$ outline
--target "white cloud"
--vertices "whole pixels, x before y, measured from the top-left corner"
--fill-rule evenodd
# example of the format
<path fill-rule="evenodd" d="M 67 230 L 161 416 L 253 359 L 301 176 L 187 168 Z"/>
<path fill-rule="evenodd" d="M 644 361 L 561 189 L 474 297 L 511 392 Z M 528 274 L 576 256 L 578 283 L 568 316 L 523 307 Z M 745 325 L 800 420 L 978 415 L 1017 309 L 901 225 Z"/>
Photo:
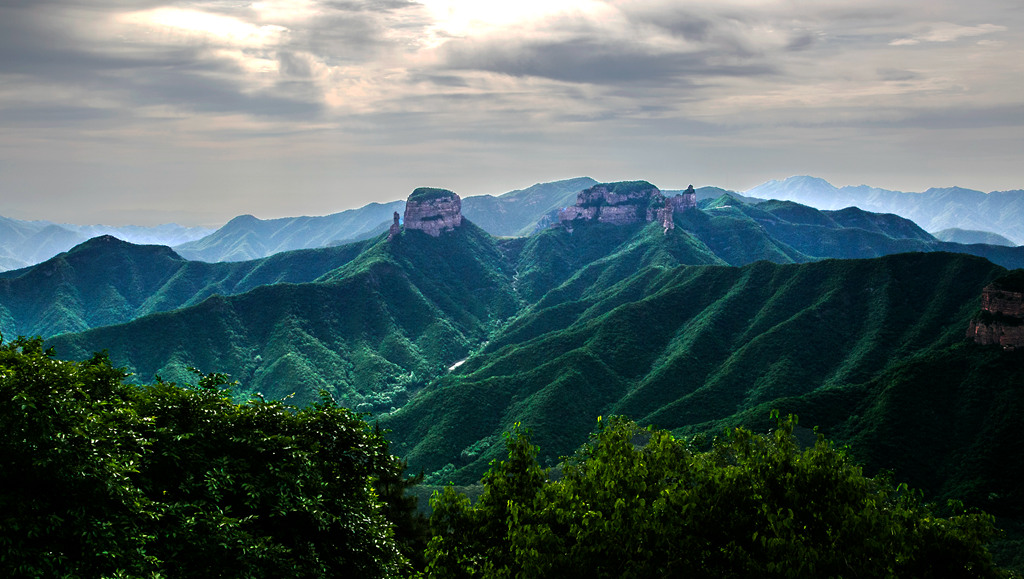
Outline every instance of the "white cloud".
<path fill-rule="evenodd" d="M 161 41 L 195 44 L 213 43 L 237 47 L 256 48 L 279 45 L 289 29 L 275 24 L 259 25 L 237 18 L 199 10 L 170 7 L 162 7 L 154 9 L 117 15 L 116 20 L 124 24 L 137 27 L 132 37 L 140 40 L 146 35 L 153 35 Z"/>
<path fill-rule="evenodd" d="M 981 36 L 1008 31 L 1006 26 L 990 24 L 983 24 L 976 26 L 966 26 L 943 22 L 931 25 L 923 32 L 913 36 L 894 40 L 888 43 L 892 46 L 903 46 L 916 45 L 922 42 L 934 42 L 938 43 L 951 42 L 964 38 Z"/>

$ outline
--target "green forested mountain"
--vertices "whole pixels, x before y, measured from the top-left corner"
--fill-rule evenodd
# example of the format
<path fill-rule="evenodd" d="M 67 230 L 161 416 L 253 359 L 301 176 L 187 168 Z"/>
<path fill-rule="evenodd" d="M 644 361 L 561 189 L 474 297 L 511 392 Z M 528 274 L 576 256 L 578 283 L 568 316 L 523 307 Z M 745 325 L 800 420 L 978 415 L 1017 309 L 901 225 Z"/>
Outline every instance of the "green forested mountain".
<path fill-rule="evenodd" d="M 675 219 L 688 234 L 673 235 L 655 244 L 656 231 L 638 236 L 632 228 L 590 228 L 571 235 L 559 231 L 501 243 L 510 260 L 508 266 L 519 271 L 518 286 L 527 301 L 536 300 L 591 261 L 612 252 L 657 253 L 643 259 L 662 264 L 718 264 L 741 265 L 761 259 L 782 263 L 802 262 L 825 257 L 871 257 L 903 251 L 949 250 L 975 253 L 1005 266 L 1024 265 L 1024 249 L 991 246 L 964 246 L 940 243 L 909 221 L 895 216 L 872 214 L 853 208 L 836 211 L 820 211 L 790 202 L 770 201 L 753 206 L 726 195 L 702 202 L 703 210 L 680 213 Z M 373 241 L 315 250 L 286 252 L 258 260 L 224 263 L 188 262 L 164 247 L 136 246 L 106 237 L 93 240 L 33 268 L 0 273 L 0 331 L 8 335 L 41 335 L 45 337 L 126 322 L 142 316 L 197 304 L 213 294 L 232 295 L 277 282 L 304 283 L 314 281 L 352 260 Z"/>
<path fill-rule="evenodd" d="M 238 380 L 237 396 L 293 397 L 301 405 L 325 389 L 347 405 L 374 415 L 393 433 L 394 449 L 436 481 L 473 482 L 501 451 L 501 434 L 517 422 L 531 428 L 550 465 L 582 443 L 599 415 L 620 414 L 681 433 L 718 432 L 723 426 L 764 420 L 771 408 L 800 413 L 804 424 L 819 425 L 840 442 L 855 444 L 869 466 L 899 468 L 912 483 L 935 493 L 981 501 L 990 491 L 1006 499 L 995 505 L 1007 513 L 1022 501 L 1019 489 L 996 481 L 997 460 L 1024 458 L 1013 445 L 989 453 L 979 452 L 1015 426 L 1013 390 L 979 381 L 987 364 L 1003 364 L 1003 381 L 1020 381 L 1019 360 L 962 343 L 968 320 L 977 309 L 981 288 L 1006 270 L 982 258 L 937 251 L 946 248 L 986 252 L 1008 264 L 1021 262 L 1020 248 L 943 244 L 901 218 L 852 210 L 820 211 L 783 201 L 749 205 L 724 195 L 675 216 L 675 228 L 667 233 L 659 223 L 618 226 L 599 223 L 548 229 L 526 238 L 496 239 L 469 221 L 437 238 L 407 230 L 390 241 L 383 236 L 339 248 L 293 252 L 252 263 L 202 265 L 241 293 L 225 291 L 121 324 L 57 336 L 48 341 L 63 358 L 83 358 L 103 348 L 141 382 L 188 379 L 188 367 L 228 373 Z M 916 463 L 911 449 L 891 445 L 896 420 L 921 420 L 925 432 L 941 428 L 947 416 L 963 420 L 963 426 L 941 432 L 926 462 Z M 172 279 L 193 266 L 166 250 L 162 258 L 146 258 L 146 267 Z M 918 415 L 913 401 L 930 378 L 943 380 L 931 411 Z M 974 480 L 954 475 L 966 456 L 977 461 Z M 928 373 L 928 359 L 961 361 L 935 374 Z M 43 268 L 2 279 L 11 285 L 29 275 L 44 276 Z M 913 250 L 875 259 L 822 259 L 832 257 L 870 257 Z M 989 396 L 1000 403 L 978 404 L 977 396 Z M 154 288 L 181 287 L 148 281 Z"/>
<path fill-rule="evenodd" d="M 1024 250 L 1018 247 L 977 244 L 967 245 L 940 241 L 909 220 L 896 215 L 872 213 L 853 207 L 837 210 L 820 210 L 788 201 L 773 200 L 751 204 L 741 202 L 729 193 L 715 199 L 701 202 L 702 212 L 685 212 L 679 219 L 685 228 L 698 236 L 731 265 L 742 265 L 760 258 L 778 263 L 799 262 L 825 258 L 868 258 L 903 252 L 942 251 L 980 256 L 1008 268 L 1024 268 Z"/>
<path fill-rule="evenodd" d="M 240 381 L 239 396 L 258 392 L 272 399 L 295 393 L 298 403 L 314 400 L 323 388 L 357 409 L 378 412 L 399 405 L 427 379 L 438 374 L 484 340 L 491 326 L 516 312 L 518 304 L 512 289 L 512 276 L 491 237 L 469 223 L 451 235 L 436 240 L 419 232 L 408 232 L 392 243 L 380 238 L 365 247 L 356 257 L 316 283 L 274 283 L 234 296 L 214 296 L 197 305 L 168 313 L 147 316 L 131 323 L 58 336 L 50 341 L 64 357 L 77 358 L 101 347 L 109 349 L 115 363 L 125 365 L 145 383 L 157 375 L 174 380 L 186 379 L 189 367 L 224 370 Z"/>
<path fill-rule="evenodd" d="M 984 260 L 968 256 L 936 253 L 896 255 L 874 260 L 831 260 L 795 266 L 761 262 L 742 267 L 646 267 L 617 283 L 583 282 L 572 292 L 561 292 L 562 299 L 547 297 L 496 333 L 486 348 L 384 422 L 394 430 L 398 449 L 429 472 L 447 468 L 455 480 L 470 481 L 480 474 L 494 455 L 498 435 L 516 421 L 531 427 L 541 448 L 549 448 L 549 458 L 570 452 L 601 414 L 626 414 L 640 423 L 673 429 L 716 430 L 720 421 L 751 409 L 763 410 L 780 400 L 867 382 L 896 361 L 961 342 L 983 286 L 1004 270 Z"/>
<path fill-rule="evenodd" d="M 174 245 L 194 240 L 210 234 L 211 230 L 199 227 L 185 227 L 174 224 L 166 224 L 152 227 L 56 224 L 44 221 L 23 221 L 0 216 L 0 271 L 22 268 L 38 263 L 94 237 L 105 235 L 111 235 L 132 243 Z"/>
<path fill-rule="evenodd" d="M 240 263 L 208 263 L 187 261 L 165 246 L 146 246 L 134 245 L 109 236 L 95 238 L 34 267 L 0 273 L 0 332 L 7 336 L 38 335 L 45 337 L 126 322 L 142 316 L 197 304 L 213 294 L 230 295 L 244 292 L 263 285 L 285 282 L 295 283 L 312 281 L 350 261 L 362 252 L 365 244 L 353 244 L 343 247 L 282 253 L 263 259 Z"/>
<path fill-rule="evenodd" d="M 220 318 L 205 312 L 220 303 L 248 303 L 243 309 L 261 317 L 258 325 L 274 327 L 284 321 L 268 318 L 275 311 L 291 323 L 297 319 L 276 305 L 294 301 L 286 295 L 304 294 L 298 301 L 311 300 L 325 288 L 304 286 L 309 283 L 350 284 L 358 285 L 371 269 L 388 264 L 416 286 L 413 296 L 423 296 L 446 311 L 468 298 L 463 288 L 485 283 L 470 276 L 501 271 L 486 283 L 519 301 L 498 311 L 478 311 L 476 320 L 442 320 L 468 332 L 454 350 L 464 354 L 473 342 L 465 336 L 484 337 L 502 320 L 532 304 L 542 307 L 615 285 L 647 266 L 708 265 L 745 265 L 762 259 L 778 263 L 799 263 L 827 257 L 870 257 L 901 251 L 951 249 L 981 254 L 1003 265 L 1015 266 L 1024 261 L 1021 248 L 942 244 L 906 220 L 849 209 L 835 212 L 821 211 L 784 201 L 747 205 L 727 195 L 702 202 L 703 209 L 676 214 L 677 229 L 667 236 L 657 227 L 595 225 L 567 231 L 558 227 L 527 238 L 496 240 L 474 226 L 473 243 L 425 239 L 415 245 L 402 242 L 384 245 L 381 238 L 333 248 L 287 252 L 257 261 L 212 264 L 185 261 L 167 248 L 134 246 L 102 237 L 38 266 L 0 275 L 0 331 L 7 335 L 54 335 L 125 323 L 153 313 L 173 312 L 160 322 L 139 321 L 140 331 L 131 326 L 64 338 L 65 342 L 77 344 L 76 355 L 110 347 L 116 358 L 139 372 L 142 380 L 190 365 L 226 371 L 248 383 L 287 354 L 302 349 L 292 342 L 304 340 L 289 332 L 277 335 L 283 345 L 268 359 L 264 353 L 257 360 L 184 345 L 165 358 L 119 353 L 114 345 L 136 330 L 142 333 L 124 343 L 174 342 L 157 336 L 147 337 L 170 320 L 193 319 L 173 325 L 190 329 L 200 318 L 212 324 Z M 445 273 L 446 287 L 405 252 L 449 244 L 471 264 L 487 255 L 488 268 Z M 396 376 L 419 372 L 403 382 L 418 383 L 455 359 L 414 356 L 415 362 L 400 363 L 383 382 L 394 385 Z M 344 371 L 323 365 L 317 354 L 306 354 L 305 372 L 326 384 L 353 382 Z M 382 300 L 394 308 L 406 304 L 400 297 L 374 293 L 365 297 L 368 303 Z M 259 289 L 256 293 L 226 300 L 222 298 Z M 381 258 L 383 247 L 392 253 L 391 261 Z M 263 288 L 283 282 L 300 285 Z M 631 294 L 621 294 L 620 300 L 634 299 Z M 423 374 L 425 363 L 434 371 Z M 374 328 L 384 336 L 390 330 Z M 202 301 L 218 295 L 209 305 Z"/>
<path fill-rule="evenodd" d="M 285 218 L 262 220 L 250 215 L 238 216 L 209 236 L 176 246 L 174 250 L 188 259 L 212 262 L 253 260 L 284 251 L 337 245 L 370 238 L 387 231 L 394 212 L 404 213 L 405 200 L 386 203 L 372 203 L 360 208 L 325 216 Z M 553 212 L 574 203 L 577 192 L 597 182 L 587 176 L 548 183 L 539 183 L 525 189 L 512 191 L 498 196 L 486 195 L 463 198 L 463 214 L 491 234 L 497 236 L 527 235 L 551 223 Z"/>

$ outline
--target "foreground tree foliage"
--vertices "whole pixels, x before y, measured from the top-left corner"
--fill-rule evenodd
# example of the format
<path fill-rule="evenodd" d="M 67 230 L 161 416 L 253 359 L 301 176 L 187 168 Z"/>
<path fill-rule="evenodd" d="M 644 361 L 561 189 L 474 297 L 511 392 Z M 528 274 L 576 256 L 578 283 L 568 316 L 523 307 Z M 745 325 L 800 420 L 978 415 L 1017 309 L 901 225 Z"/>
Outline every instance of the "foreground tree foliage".
<path fill-rule="evenodd" d="M 552 481 L 535 460 L 537 450 L 520 430 L 507 436 L 508 460 L 493 464 L 483 479 L 485 490 L 475 505 L 449 487 L 432 497 L 432 538 L 427 548 L 428 570 L 435 577 L 980 577 L 1008 576 L 993 565 L 984 544 L 996 533 L 991 516 L 961 513 L 947 518 L 937 516 L 917 493 L 879 477 L 869 479 L 845 454 L 820 436 L 812 447 L 801 450 L 793 434 L 796 419 L 789 417 L 767 436 L 738 428 L 705 451 L 664 431 L 641 429 L 626 419 L 599 420 L 599 431 L 588 444 L 564 464 L 561 478 Z"/>
<path fill-rule="evenodd" d="M 353 414 L 328 398 L 302 409 L 276 402 L 233 403 L 223 388 L 224 376 L 207 374 L 194 389 L 163 383 L 141 388 L 124 383 L 125 374 L 100 354 L 82 363 L 55 360 L 38 339 L 21 339 L 0 346 L 0 576 L 265 577 L 391 576 L 409 569 L 385 514 L 387 506 L 396 517 L 411 516 L 408 504 L 383 505 L 374 483 L 387 493 L 402 498 L 404 464 L 389 454 L 385 438 Z"/>

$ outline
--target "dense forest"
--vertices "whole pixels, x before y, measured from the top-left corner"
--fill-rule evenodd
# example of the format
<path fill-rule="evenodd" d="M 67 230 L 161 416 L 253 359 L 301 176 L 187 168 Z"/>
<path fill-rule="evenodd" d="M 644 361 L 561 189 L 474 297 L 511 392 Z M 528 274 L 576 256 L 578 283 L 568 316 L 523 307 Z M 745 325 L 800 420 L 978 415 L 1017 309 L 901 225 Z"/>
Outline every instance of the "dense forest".
<path fill-rule="evenodd" d="M 258 399 L 233 403 L 222 374 L 199 375 L 195 386 L 159 382 L 146 388 L 125 383 L 125 374 L 100 353 L 82 362 L 59 361 L 37 340 L 19 339 L 0 345 L 0 569 L 6 576 L 173 577 L 385 577 L 425 575 L 436 577 L 638 577 L 686 575 L 713 577 L 891 576 L 896 577 L 1010 577 L 994 565 L 985 545 L 996 533 L 992 517 L 950 505 L 944 510 L 922 502 L 920 493 L 883 476 L 867 477 L 846 453 L 819 435 L 808 447 L 797 442 L 795 418 L 779 419 L 767 435 L 737 428 L 716 439 L 682 438 L 620 418 L 599 419 L 591 440 L 553 470 L 541 468 L 527 433 L 518 428 L 505 435 L 506 460 L 495 461 L 483 477 L 483 493 L 474 504 L 450 487 L 434 495 L 428 528 L 405 492 L 414 484 L 380 432 L 324 394 L 319 402 L 302 407 Z"/>

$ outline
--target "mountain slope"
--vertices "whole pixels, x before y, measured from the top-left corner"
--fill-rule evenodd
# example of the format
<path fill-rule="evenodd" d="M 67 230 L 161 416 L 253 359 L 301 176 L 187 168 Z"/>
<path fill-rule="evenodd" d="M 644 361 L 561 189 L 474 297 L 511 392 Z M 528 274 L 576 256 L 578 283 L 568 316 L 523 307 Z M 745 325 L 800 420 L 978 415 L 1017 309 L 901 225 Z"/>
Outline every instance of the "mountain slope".
<path fill-rule="evenodd" d="M 76 332 L 102 326 L 123 323 L 151 313 L 167 311 L 198 303 L 214 294 L 228 295 L 241 293 L 262 285 L 284 282 L 309 282 L 350 261 L 363 251 L 363 244 L 301 252 L 288 252 L 249 262 L 213 264 L 185 261 L 168 247 L 135 245 L 104 235 L 88 241 L 39 265 L 0 274 L 0 332 L 7 336 L 36 335 L 47 337 L 67 332 Z"/>
<path fill-rule="evenodd" d="M 935 253 L 898 255 L 872 260 L 830 260 L 802 265 L 752 264 L 741 268 L 715 267 L 646 268 L 605 290 L 542 305 L 492 338 L 488 347 L 383 422 L 394 431 L 397 449 L 415 465 L 469 483 L 499 454 L 498 435 L 516 421 L 529 426 L 549 459 L 570 452 L 587 434 L 600 414 L 618 413 L 665 428 L 703 428 L 732 415 L 777 400 L 868 380 L 887 368 L 890 362 L 961 341 L 981 288 L 1004 270 L 986 261 L 968 256 Z"/>
<path fill-rule="evenodd" d="M 463 215 L 494 236 L 516 236 L 529 235 L 557 221 L 557 211 L 575 203 L 577 193 L 596 184 L 595 180 L 588 177 L 581 177 L 547 183 L 538 183 L 525 189 L 512 191 L 498 196 L 485 195 L 463 198 Z"/>
<path fill-rule="evenodd" d="M 386 232 L 391 223 L 394 212 L 404 213 L 406 202 L 402 200 L 383 204 L 377 203 L 327 216 L 286 218 L 262 220 L 247 214 L 237 217 L 208 237 L 174 247 L 177 252 L 188 259 L 211 262 L 251 260 L 290 250 L 320 247 L 367 239 Z M 547 183 L 538 183 L 526 189 L 512 191 L 499 196 L 485 195 L 462 198 L 463 215 L 491 234 L 497 236 L 527 235 L 551 222 L 551 213 L 574 202 L 577 192 L 596 183 L 592 178 L 582 177 Z"/>
<path fill-rule="evenodd" d="M 200 238 L 209 234 L 212 230 L 196 227 L 185 227 L 174 224 L 166 224 L 153 227 L 130 226 L 116 227 L 100 225 L 87 225 L 55 224 L 43 221 L 24 221 L 0 217 L 0 271 L 17 269 L 40 263 L 93 237 L 110 235 L 131 243 L 144 244 L 174 245 Z"/>
<path fill-rule="evenodd" d="M 360 240 L 377 235 L 391 223 L 393 213 L 404 211 L 404 201 L 395 201 L 386 204 L 372 203 L 361 208 L 319 217 L 301 217 L 261 220 L 249 215 L 236 217 L 212 234 L 201 239 L 176 246 L 175 250 L 186 259 L 211 262 L 253 260 L 284 251 L 322 247 Z"/>
<path fill-rule="evenodd" d="M 666 236 L 657 227 L 593 225 L 569 231 L 556 227 L 526 238 L 500 242 L 500 250 L 515 275 L 516 288 L 526 302 L 535 302 L 573 276 L 598 276 L 617 282 L 643 265 L 715 264 L 744 265 L 761 259 L 781 263 L 797 263 L 832 257 L 861 258 L 910 251 L 950 251 L 981 256 L 1006 267 L 1024 267 L 1024 248 L 939 242 L 911 222 L 898 216 L 874 214 L 853 208 L 836 211 L 821 211 L 791 202 L 769 201 L 753 205 L 727 195 L 700 202 L 703 209 L 675 214 L 676 229 Z M 0 330 L 8 335 L 53 335 L 130 321 L 141 316 L 196 304 L 213 294 L 234 295 L 262 285 L 283 282 L 301 283 L 313 281 L 350 262 L 376 241 L 369 240 L 350 245 L 280 253 L 259 260 L 218 263 L 190 262 L 159 246 L 134 246 L 109 237 L 93 240 L 33 268 L 0 273 Z M 607 263 L 609 256 L 619 256 L 628 251 L 632 257 Z"/>
<path fill-rule="evenodd" d="M 1016 245 L 1010 240 L 1005 237 L 998 234 L 986 231 L 968 230 L 956 228 L 949 228 L 932 233 L 936 238 L 942 241 L 964 244 L 981 244 L 1005 246 L 1012 247 Z"/>
<path fill-rule="evenodd" d="M 211 297 L 196 305 L 167 313 L 150 315 L 126 324 L 55 337 L 49 341 L 63 357 L 79 358 L 101 347 L 108 349 L 115 364 L 127 366 L 144 383 L 159 375 L 170 380 L 187 380 L 189 367 L 229 373 L 241 382 L 238 394 L 244 398 L 256 392 L 276 399 L 294 393 L 298 404 L 316 400 L 317 391 L 324 388 L 358 410 L 384 412 L 400 404 L 426 380 L 435 377 L 485 339 L 490 326 L 511 315 L 518 305 L 503 259 L 490 236 L 468 223 L 436 241 L 419 232 L 405 232 L 396 243 L 379 238 L 322 282 L 265 284 L 241 295 Z"/>

